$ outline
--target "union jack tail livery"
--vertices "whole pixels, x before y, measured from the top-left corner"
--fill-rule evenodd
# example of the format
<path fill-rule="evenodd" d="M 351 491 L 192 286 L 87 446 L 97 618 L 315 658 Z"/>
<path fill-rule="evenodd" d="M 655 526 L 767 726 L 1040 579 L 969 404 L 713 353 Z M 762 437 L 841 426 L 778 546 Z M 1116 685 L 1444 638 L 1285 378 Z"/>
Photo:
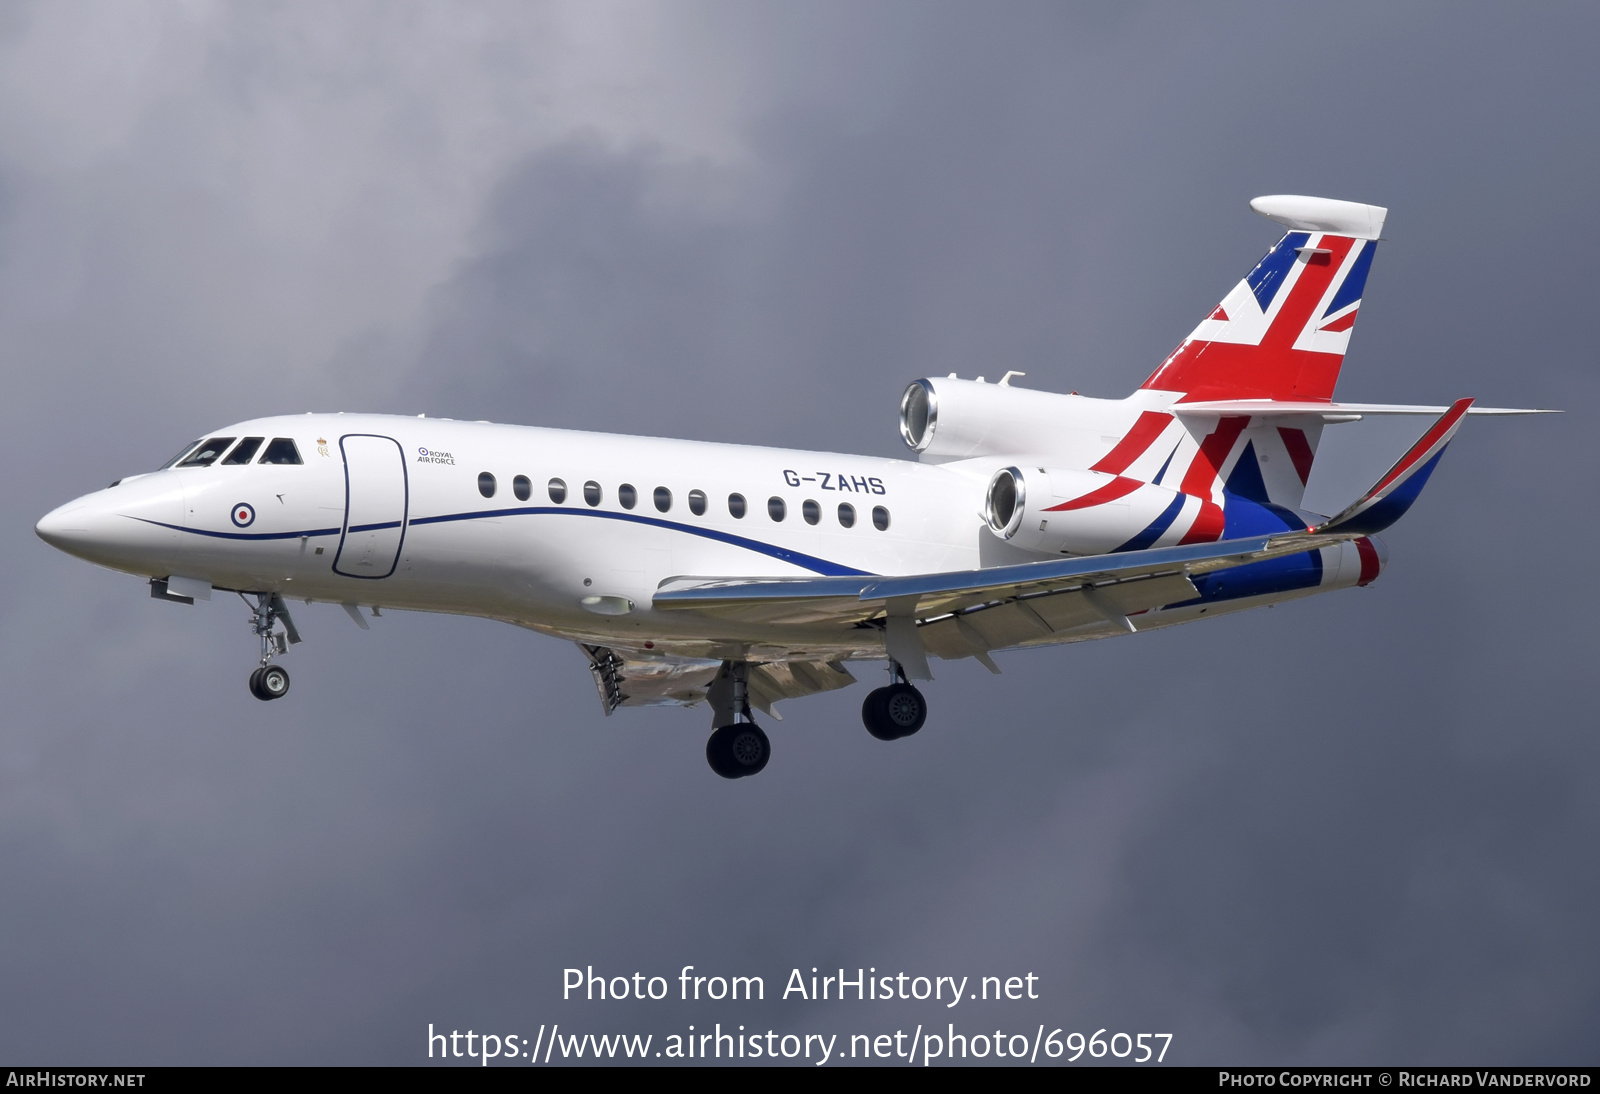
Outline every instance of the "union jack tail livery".
<path fill-rule="evenodd" d="M 1145 382 L 1144 389 L 1182 393 L 1182 400 L 1247 399 L 1331 401 L 1388 210 L 1378 206 L 1289 196 L 1270 196 L 1251 201 L 1253 211 L 1290 227 L 1289 231 Z"/>

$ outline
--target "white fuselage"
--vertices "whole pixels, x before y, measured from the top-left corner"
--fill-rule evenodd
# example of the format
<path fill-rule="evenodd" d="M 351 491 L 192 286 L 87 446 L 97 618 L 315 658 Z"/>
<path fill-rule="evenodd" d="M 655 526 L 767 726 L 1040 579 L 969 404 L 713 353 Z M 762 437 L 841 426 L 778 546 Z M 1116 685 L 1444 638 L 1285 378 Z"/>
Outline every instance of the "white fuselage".
<path fill-rule="evenodd" d="M 231 590 L 280 593 L 288 599 L 476 615 L 580 641 L 677 657 L 744 659 L 884 657 L 881 631 L 857 627 L 752 624 L 651 607 L 656 588 L 673 577 L 808 577 L 831 574 L 901 575 L 966 570 L 1045 557 L 1004 543 L 984 525 L 984 489 L 1001 459 L 979 458 L 936 465 L 870 457 L 434 419 L 354 414 L 314 414 L 253 419 L 216 432 L 215 437 L 292 438 L 303 463 L 181 466 L 131 478 L 61 507 L 39 522 L 39 534 L 62 549 L 109 567 L 155 578 L 188 578 Z M 1211 613 L 1353 584 L 1360 565 L 1331 547 L 1319 587 L 1209 606 Z M 1117 632 L 1097 624 L 1052 637 L 1065 642 Z M 1140 625 L 1181 622 L 1206 609 L 1173 609 Z"/>

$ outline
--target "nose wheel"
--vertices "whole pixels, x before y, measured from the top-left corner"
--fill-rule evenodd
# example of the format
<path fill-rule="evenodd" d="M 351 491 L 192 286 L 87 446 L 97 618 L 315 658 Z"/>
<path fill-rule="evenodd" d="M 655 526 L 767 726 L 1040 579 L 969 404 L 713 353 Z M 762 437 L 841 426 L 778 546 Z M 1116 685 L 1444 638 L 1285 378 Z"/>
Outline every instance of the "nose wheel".
<path fill-rule="evenodd" d="M 266 701 L 280 698 L 287 693 L 290 685 L 289 673 L 281 666 L 275 665 L 260 666 L 251 673 L 249 684 L 250 691 L 256 698 Z"/>
<path fill-rule="evenodd" d="M 281 698 L 288 692 L 290 684 L 289 674 L 283 667 L 271 663 L 273 656 L 286 652 L 288 645 L 300 643 L 301 638 L 280 595 L 276 593 L 251 594 L 256 598 L 253 604 L 246 594 L 239 593 L 251 610 L 251 628 L 260 640 L 261 664 L 249 676 L 249 689 L 256 698 L 265 701 Z M 283 626 L 283 631 L 274 631 L 279 621 Z"/>

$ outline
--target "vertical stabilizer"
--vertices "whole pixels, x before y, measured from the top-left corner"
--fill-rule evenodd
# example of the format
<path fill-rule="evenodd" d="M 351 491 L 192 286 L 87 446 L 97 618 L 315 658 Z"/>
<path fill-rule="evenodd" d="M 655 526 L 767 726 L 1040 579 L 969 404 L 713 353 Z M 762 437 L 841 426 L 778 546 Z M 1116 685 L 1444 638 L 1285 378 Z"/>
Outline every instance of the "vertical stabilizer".
<path fill-rule="evenodd" d="M 1330 401 L 1356 319 L 1387 210 L 1381 207 L 1304 196 L 1278 195 L 1252 200 L 1251 209 L 1291 229 L 1198 326 L 1144 384 L 1142 388 L 1182 393 L 1182 400 L 1251 399 Z"/>

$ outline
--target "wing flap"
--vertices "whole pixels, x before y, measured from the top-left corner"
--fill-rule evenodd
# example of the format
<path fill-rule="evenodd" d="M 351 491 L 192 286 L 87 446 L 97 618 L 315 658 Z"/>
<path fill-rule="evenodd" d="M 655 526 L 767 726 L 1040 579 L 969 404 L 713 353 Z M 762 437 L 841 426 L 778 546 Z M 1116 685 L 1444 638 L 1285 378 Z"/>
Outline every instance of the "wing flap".
<path fill-rule="evenodd" d="M 657 706 L 693 706 L 707 699 L 707 690 L 723 666 L 720 660 L 661 657 L 640 657 L 606 647 L 579 643 L 589 661 L 603 709 L 608 716 L 618 707 Z M 776 702 L 846 687 L 855 682 L 854 676 L 840 662 L 794 661 L 753 664 L 748 677 L 751 704 L 774 717 L 778 716 L 772 707 Z"/>
<path fill-rule="evenodd" d="M 924 619 L 919 633 L 929 653 L 948 661 L 991 651 L 1101 637 L 1110 631 L 1125 630 L 1124 620 L 1137 630 L 1139 617 L 1149 611 L 1199 596 L 1190 578 L 1182 573 L 1132 579 L 1102 586 L 1032 594 L 1022 599 L 1000 599 L 956 613 Z"/>
<path fill-rule="evenodd" d="M 782 719 L 773 708 L 773 704 L 783 699 L 796 698 L 846 687 L 855 682 L 855 678 L 841 662 L 786 661 L 766 663 L 751 667 L 748 677 L 749 694 L 752 705 L 775 718 Z"/>

